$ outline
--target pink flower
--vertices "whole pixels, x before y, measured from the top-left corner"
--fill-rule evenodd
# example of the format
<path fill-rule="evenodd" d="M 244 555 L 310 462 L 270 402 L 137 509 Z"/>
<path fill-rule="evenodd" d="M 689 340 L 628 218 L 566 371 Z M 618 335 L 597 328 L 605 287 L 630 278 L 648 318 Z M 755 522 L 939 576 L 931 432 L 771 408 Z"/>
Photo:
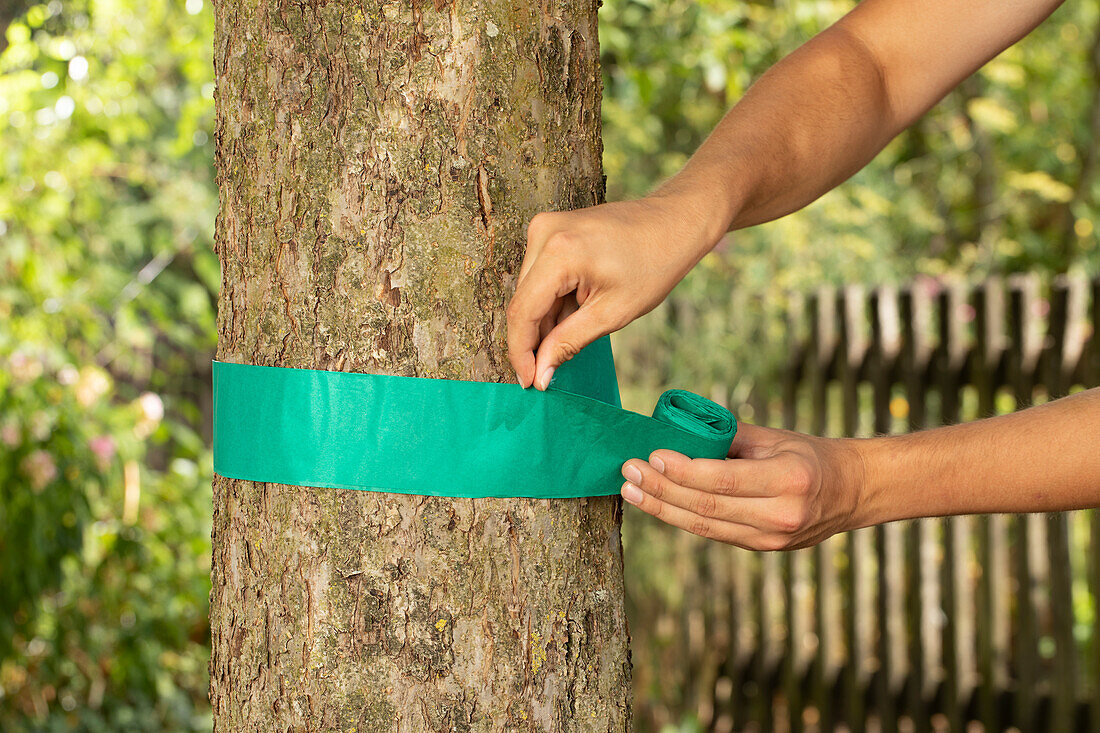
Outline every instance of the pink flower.
<path fill-rule="evenodd" d="M 37 494 L 58 476 L 58 468 L 51 454 L 43 450 L 39 449 L 26 456 L 20 464 L 21 469 L 30 481 L 32 488 Z"/>
<path fill-rule="evenodd" d="M 21 443 L 21 436 L 19 426 L 13 422 L 6 422 L 0 430 L 0 439 L 8 448 L 15 448 Z"/>
<path fill-rule="evenodd" d="M 27 382 L 32 381 L 37 378 L 42 374 L 43 368 L 42 362 L 36 358 L 22 351 L 16 351 L 9 358 L 9 368 L 12 375 L 17 382 Z"/>
<path fill-rule="evenodd" d="M 111 436 L 105 435 L 93 437 L 89 442 L 89 448 L 95 455 L 97 464 L 100 470 L 105 470 L 116 451 L 116 445 L 115 441 Z"/>

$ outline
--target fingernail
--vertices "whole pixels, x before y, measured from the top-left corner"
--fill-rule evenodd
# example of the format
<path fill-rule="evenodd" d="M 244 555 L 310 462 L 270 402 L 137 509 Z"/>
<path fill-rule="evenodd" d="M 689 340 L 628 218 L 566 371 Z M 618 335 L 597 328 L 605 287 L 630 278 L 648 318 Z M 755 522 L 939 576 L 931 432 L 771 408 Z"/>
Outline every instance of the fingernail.
<path fill-rule="evenodd" d="M 650 464 L 654 469 L 663 474 L 665 469 L 665 465 L 662 459 L 658 456 L 652 456 L 649 461 Z"/>
<path fill-rule="evenodd" d="M 627 480 L 633 484 L 638 485 L 642 482 L 642 476 L 640 470 L 635 466 L 627 463 L 622 470 L 622 474 Z"/>
<path fill-rule="evenodd" d="M 553 376 L 555 370 L 554 367 L 550 367 L 543 371 L 540 380 L 540 389 L 545 390 L 549 385 Z"/>
<path fill-rule="evenodd" d="M 624 499 L 632 504 L 636 505 L 641 503 L 643 499 L 643 493 L 638 486 L 631 483 L 625 483 L 621 490 L 621 494 Z"/>

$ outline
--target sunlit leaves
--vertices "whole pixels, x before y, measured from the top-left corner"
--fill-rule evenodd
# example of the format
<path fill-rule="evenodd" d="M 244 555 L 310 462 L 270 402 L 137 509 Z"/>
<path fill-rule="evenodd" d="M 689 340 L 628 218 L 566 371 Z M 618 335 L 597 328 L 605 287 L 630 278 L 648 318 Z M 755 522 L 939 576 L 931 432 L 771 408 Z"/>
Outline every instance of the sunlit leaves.
<path fill-rule="evenodd" d="M 79 1 L 35 6 L 8 29 L 9 46 L 0 57 L 0 383 L 0 462 L 0 597 L 0 635 L 9 645 L 0 655 L 0 729 L 20 730 L 27 721 L 44 728 L 183 730 L 209 727 L 205 698 L 205 612 L 208 576 L 210 462 L 196 398 L 213 345 L 217 262 L 210 248 L 216 199 L 212 178 L 212 122 L 211 17 L 198 2 Z"/>

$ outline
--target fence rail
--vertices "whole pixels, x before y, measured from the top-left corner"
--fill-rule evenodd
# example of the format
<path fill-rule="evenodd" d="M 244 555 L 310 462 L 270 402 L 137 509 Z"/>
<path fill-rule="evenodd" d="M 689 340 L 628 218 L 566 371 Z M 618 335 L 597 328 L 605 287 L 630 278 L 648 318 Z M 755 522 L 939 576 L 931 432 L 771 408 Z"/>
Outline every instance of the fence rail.
<path fill-rule="evenodd" d="M 711 730 L 943 730 L 1100 731 L 1100 511 L 1037 515 L 960 517 L 891 524 L 838 535 L 815 548 L 782 554 L 753 553 L 684 540 L 683 553 L 700 593 L 686 593 L 682 620 L 687 707 Z M 904 289 L 822 291 L 794 302 L 790 312 L 790 361 L 778 390 L 758 390 L 747 399 L 755 421 L 822 434 L 858 436 L 908 431 L 990 415 L 1062 396 L 1074 389 L 1100 385 L 1100 280 L 1068 275 L 1047 283 L 1031 275 L 969 287 L 922 282 Z M 1058 451 L 1058 436 L 1034 436 L 1035 451 Z"/>

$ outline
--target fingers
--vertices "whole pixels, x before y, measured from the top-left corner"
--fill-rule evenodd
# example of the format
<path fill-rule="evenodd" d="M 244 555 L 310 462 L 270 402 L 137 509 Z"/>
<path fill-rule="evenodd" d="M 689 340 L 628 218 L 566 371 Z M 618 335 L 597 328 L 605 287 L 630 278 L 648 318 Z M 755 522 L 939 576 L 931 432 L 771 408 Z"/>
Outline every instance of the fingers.
<path fill-rule="evenodd" d="M 839 524 L 824 525 L 813 498 L 817 491 L 812 468 L 803 457 L 789 451 L 754 459 L 691 459 L 674 451 L 660 450 L 651 454 L 649 462 L 634 458 L 623 465 L 622 474 L 627 480 L 621 491 L 623 498 L 653 516 L 697 534 L 751 549 L 762 550 L 790 549 L 815 543 L 838 530 Z M 770 438 L 762 427 L 755 435 Z M 784 431 L 770 431 L 782 438 Z"/>
<path fill-rule="evenodd" d="M 606 319 L 602 318 L 599 306 L 589 301 L 574 312 L 564 317 L 543 339 L 539 345 L 536 357 L 535 372 L 538 376 L 535 385 L 538 389 L 545 389 L 556 368 L 573 357 L 583 348 L 598 338 L 606 334 Z"/>
<path fill-rule="evenodd" d="M 753 527 L 702 516 L 654 498 L 629 483 L 623 485 L 622 495 L 625 499 L 647 513 L 669 524 L 703 537 L 720 541 L 748 549 L 755 549 L 765 538 L 762 532 Z"/>
<path fill-rule="evenodd" d="M 536 381 L 536 366 L 535 351 L 540 341 L 540 329 L 544 318 L 551 313 L 557 301 L 576 288 L 576 282 L 553 260 L 539 258 L 520 282 L 507 310 L 508 328 L 508 351 L 509 359 L 518 376 L 520 385 L 526 388 Z M 544 390 L 550 375 L 537 374 L 548 378 L 539 387 Z"/>
<path fill-rule="evenodd" d="M 507 310 L 508 356 L 520 384 L 524 388 L 531 386 L 535 377 L 535 364 L 534 351 L 540 341 L 556 324 L 561 303 L 553 298 L 547 306 L 545 296 L 537 286 L 546 284 L 539 281 L 532 281 L 528 276 L 539 258 L 547 237 L 547 229 L 553 214 L 544 212 L 535 215 L 527 225 L 527 246 L 517 281 L 517 288 Z"/>
<path fill-rule="evenodd" d="M 555 213 L 551 212 L 541 212 L 532 217 L 527 226 L 527 245 L 524 258 L 517 281 L 521 283 L 527 275 L 542 249 L 548 236 Z"/>
<path fill-rule="evenodd" d="M 664 504 L 681 509 L 699 517 L 746 525 L 757 529 L 764 533 L 782 533 L 790 530 L 791 511 L 788 506 L 791 502 L 786 497 L 768 496 L 757 496 L 747 497 L 726 495 L 679 484 L 641 460 L 633 460 L 624 465 L 623 477 L 640 488 L 645 499 L 650 499 L 650 506 Z M 753 463 L 754 467 L 767 461 Z"/>
<path fill-rule="evenodd" d="M 549 313 L 545 316 L 540 324 L 540 344 L 552 330 L 556 326 L 562 321 L 578 309 L 575 293 L 571 293 L 557 300 Z"/>
<path fill-rule="evenodd" d="M 775 495 L 767 489 L 774 472 L 773 467 L 764 461 L 754 463 L 750 465 L 722 459 L 692 459 L 671 450 L 659 450 L 650 455 L 649 464 L 638 461 L 643 467 L 647 465 L 674 483 L 724 496 L 761 497 Z"/>
<path fill-rule="evenodd" d="M 540 343 L 550 332 L 562 318 L 563 307 L 565 299 L 557 299 L 549 312 L 540 320 L 539 337 Z"/>

